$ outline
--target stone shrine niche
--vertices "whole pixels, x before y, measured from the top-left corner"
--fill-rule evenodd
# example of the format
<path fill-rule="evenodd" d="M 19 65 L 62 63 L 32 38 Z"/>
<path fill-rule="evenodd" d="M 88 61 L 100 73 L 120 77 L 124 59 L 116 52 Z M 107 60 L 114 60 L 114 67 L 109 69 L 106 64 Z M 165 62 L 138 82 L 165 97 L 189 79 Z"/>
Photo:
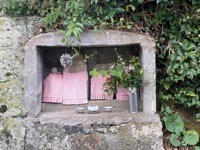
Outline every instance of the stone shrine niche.
<path fill-rule="evenodd" d="M 96 65 L 101 64 L 109 64 L 115 62 L 117 58 L 116 52 L 121 55 L 124 55 L 125 53 L 136 56 L 139 56 L 139 49 L 140 49 L 139 45 L 129 45 L 127 46 L 107 47 L 75 47 L 79 52 L 81 55 L 86 56 L 90 56 L 90 58 L 88 58 L 86 62 L 87 64 L 87 71 L 90 72 Z M 72 49 L 70 46 L 69 48 L 65 47 L 55 47 L 39 46 L 37 52 L 38 50 L 38 54 L 40 58 L 41 56 L 41 61 L 43 68 L 43 73 L 42 71 L 43 77 L 43 79 L 51 72 L 53 67 L 56 67 L 58 70 L 58 72 L 63 72 L 63 66 L 61 66 L 60 59 L 60 57 L 61 55 L 66 53 L 66 52 L 70 54 L 72 53 Z"/>
<path fill-rule="evenodd" d="M 144 72 L 143 77 L 143 83 L 140 89 L 140 95 L 142 103 L 143 112 L 153 114 L 156 110 L 155 82 L 155 43 L 149 40 L 147 36 L 132 33 L 117 31 L 109 31 L 101 32 L 87 31 L 81 34 L 81 43 L 72 38 L 73 44 L 68 48 L 61 42 L 62 36 L 58 33 L 47 33 L 39 35 L 30 40 L 25 46 L 25 107 L 27 110 L 29 116 L 37 116 L 41 112 L 42 108 L 43 82 L 44 80 L 51 71 L 52 67 L 57 67 L 59 72 L 63 72 L 63 68 L 61 65 L 59 60 L 61 55 L 65 53 L 72 53 L 72 46 L 77 48 L 83 56 L 88 55 L 88 56 L 95 53 L 95 51 L 99 53 L 97 54 L 87 60 L 87 72 L 93 69 L 96 65 L 101 64 L 107 64 L 111 63 L 115 61 L 117 57 L 115 51 L 122 54 L 122 53 L 127 52 L 131 54 L 140 58 L 141 63 Z M 88 76 L 89 80 L 90 82 L 90 76 Z M 88 93 L 90 91 L 88 88 Z"/>
<path fill-rule="evenodd" d="M 125 56 L 127 55 L 127 57 L 131 55 L 138 56 L 139 56 L 139 49 L 140 49 L 139 45 L 127 45 L 127 46 L 107 47 L 74 47 L 75 49 L 79 51 L 79 55 L 83 57 L 84 60 L 84 56 L 89 56 L 89 57 L 86 62 L 88 75 L 88 100 L 90 100 L 90 94 L 91 81 L 91 77 L 89 74 L 89 72 L 98 66 L 104 67 L 105 64 L 108 65 L 111 63 L 116 62 L 117 58 L 117 54 Z M 51 72 L 52 74 L 52 69 L 56 67 L 58 72 L 61 73 L 71 70 L 76 72 L 76 70 L 72 70 L 73 65 L 69 65 L 71 66 L 65 68 L 61 65 L 60 60 L 60 56 L 63 54 L 67 53 L 73 55 L 72 53 L 72 49 L 71 47 L 67 48 L 68 47 L 55 47 L 39 46 L 37 50 L 38 54 L 41 59 L 41 65 L 43 69 L 42 73 L 43 79 L 44 81 Z M 44 94 L 44 84 L 43 86 L 43 96 Z M 114 100 L 116 98 L 115 94 L 114 96 Z M 77 57 L 75 57 L 75 63 Z"/>

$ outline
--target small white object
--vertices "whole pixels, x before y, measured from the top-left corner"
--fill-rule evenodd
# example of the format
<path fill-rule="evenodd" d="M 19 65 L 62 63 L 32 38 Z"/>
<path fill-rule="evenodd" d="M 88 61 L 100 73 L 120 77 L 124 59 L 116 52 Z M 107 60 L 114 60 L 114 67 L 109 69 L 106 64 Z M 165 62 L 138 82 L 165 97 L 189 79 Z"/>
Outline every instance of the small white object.
<path fill-rule="evenodd" d="M 95 105 L 96 106 L 88 106 L 88 110 L 92 112 L 98 111 L 99 110 L 99 106 Z"/>
<path fill-rule="evenodd" d="M 52 73 L 57 73 L 58 71 L 59 70 L 55 67 L 52 68 Z"/>
<path fill-rule="evenodd" d="M 79 113 L 84 113 L 84 108 L 82 107 L 78 107 L 77 109 L 76 107 L 76 112 Z"/>
<path fill-rule="evenodd" d="M 104 109 L 104 111 L 108 112 L 112 112 L 112 106 L 105 106 Z"/>

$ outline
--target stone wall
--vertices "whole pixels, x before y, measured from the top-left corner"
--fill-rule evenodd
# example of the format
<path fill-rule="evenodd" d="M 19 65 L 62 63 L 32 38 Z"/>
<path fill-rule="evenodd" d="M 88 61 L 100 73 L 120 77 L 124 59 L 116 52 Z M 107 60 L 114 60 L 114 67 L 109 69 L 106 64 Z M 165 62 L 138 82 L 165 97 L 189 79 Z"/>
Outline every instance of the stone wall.
<path fill-rule="evenodd" d="M 24 59 L 24 54 L 23 47 L 26 42 L 33 36 L 38 19 L 37 17 L 31 18 L 17 18 L 13 19 L 4 15 L 4 16 L 0 17 L 0 62 L 1 60 L 0 67 L 0 149 L 4 150 L 7 149 L 23 149 L 24 145 L 25 128 L 22 124 L 23 118 L 26 113 L 23 107 L 23 95 L 24 95 L 23 91 L 24 87 L 23 75 L 24 69 L 23 71 L 24 65 L 23 61 Z M 1 0 L 0 3 L 1 6 Z"/>

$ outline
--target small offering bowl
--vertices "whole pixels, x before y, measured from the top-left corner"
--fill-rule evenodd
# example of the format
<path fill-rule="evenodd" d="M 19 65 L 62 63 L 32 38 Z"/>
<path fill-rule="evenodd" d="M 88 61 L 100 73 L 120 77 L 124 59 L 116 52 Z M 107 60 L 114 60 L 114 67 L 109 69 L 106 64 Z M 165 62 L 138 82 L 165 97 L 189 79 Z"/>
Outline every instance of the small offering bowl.
<path fill-rule="evenodd" d="M 78 107 L 77 109 L 76 107 L 76 112 L 79 113 L 84 113 L 84 108 L 82 107 Z"/>
<path fill-rule="evenodd" d="M 105 112 L 112 112 L 112 106 L 105 106 L 104 109 Z"/>

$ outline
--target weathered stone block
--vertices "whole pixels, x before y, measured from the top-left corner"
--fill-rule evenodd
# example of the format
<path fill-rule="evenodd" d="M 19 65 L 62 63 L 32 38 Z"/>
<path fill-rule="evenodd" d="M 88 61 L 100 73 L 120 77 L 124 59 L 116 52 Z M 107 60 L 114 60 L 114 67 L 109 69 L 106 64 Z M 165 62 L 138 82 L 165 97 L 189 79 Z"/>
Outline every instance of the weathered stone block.
<path fill-rule="evenodd" d="M 37 72 L 27 72 L 25 78 L 25 90 L 26 88 L 25 94 L 28 95 L 37 97 L 38 93 L 37 90 L 38 92 L 37 80 L 38 76 L 37 78 Z"/>
<path fill-rule="evenodd" d="M 38 104 L 37 97 L 33 96 L 25 95 L 25 104 L 24 102 L 25 106 L 26 111 L 27 110 L 31 110 L 27 112 L 27 115 L 34 116 L 36 116 L 40 113 L 36 110 L 40 109 L 38 108 Z"/>
<path fill-rule="evenodd" d="M 26 72 L 31 72 L 29 71 L 36 72 L 37 70 L 37 57 L 34 56 L 38 56 L 36 54 L 36 50 L 35 49 L 31 51 L 27 51 L 25 54 L 24 64 L 25 63 L 26 64 L 25 67 Z"/>
<path fill-rule="evenodd" d="M 78 124 L 73 126 L 60 123 L 52 123 L 42 124 L 33 120 L 31 126 L 26 126 L 27 128 L 26 144 L 25 149 L 29 150 L 30 146 L 33 149 L 48 148 L 53 150 L 72 149 L 77 150 L 75 149 L 86 150 L 90 149 L 107 150 L 120 150 L 124 149 L 129 150 L 148 150 L 146 149 L 153 150 L 163 150 L 162 141 L 162 126 L 161 122 L 136 123 L 132 122 L 119 124 L 120 125 L 106 124 L 98 124 L 94 122 L 88 126 L 89 125 L 83 124 Z M 108 132 L 99 132 L 100 129 L 106 130 Z M 31 119 L 29 119 L 28 122 L 31 122 Z M 86 133 L 87 130 L 91 131 Z M 69 122 L 66 119 L 65 122 Z"/>

